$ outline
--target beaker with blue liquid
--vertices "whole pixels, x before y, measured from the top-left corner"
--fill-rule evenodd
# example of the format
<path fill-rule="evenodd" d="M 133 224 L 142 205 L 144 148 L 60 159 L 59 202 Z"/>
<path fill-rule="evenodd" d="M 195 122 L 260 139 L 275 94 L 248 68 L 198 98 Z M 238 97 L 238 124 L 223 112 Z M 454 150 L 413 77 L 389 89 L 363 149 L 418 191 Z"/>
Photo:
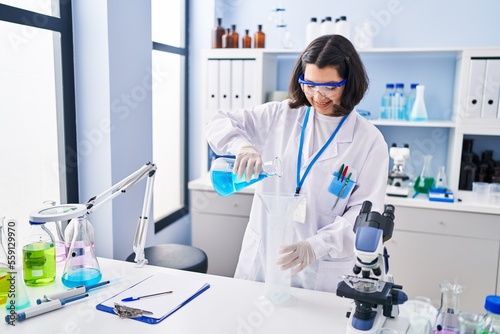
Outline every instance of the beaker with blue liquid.
<path fill-rule="evenodd" d="M 282 172 L 281 160 L 277 157 L 271 161 L 263 162 L 262 171 L 259 175 L 252 174 L 251 178 L 249 182 L 246 181 L 246 177 L 245 173 L 239 180 L 237 174 L 233 172 L 235 160 L 235 158 L 219 157 L 213 161 L 210 171 L 210 176 L 214 190 L 221 196 L 228 196 L 266 178 L 272 176 L 281 176 Z"/>

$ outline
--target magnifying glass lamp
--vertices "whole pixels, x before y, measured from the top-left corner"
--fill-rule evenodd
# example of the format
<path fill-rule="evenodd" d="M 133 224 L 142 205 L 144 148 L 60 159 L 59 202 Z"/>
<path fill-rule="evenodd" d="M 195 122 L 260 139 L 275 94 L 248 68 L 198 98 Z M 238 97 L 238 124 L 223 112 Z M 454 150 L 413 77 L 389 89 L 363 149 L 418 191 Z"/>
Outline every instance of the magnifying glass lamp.
<path fill-rule="evenodd" d="M 139 169 L 102 193 L 89 199 L 85 204 L 64 204 L 46 207 L 36 210 L 30 214 L 30 222 L 54 222 L 72 220 L 67 228 L 73 228 L 71 244 L 68 253 L 62 278 L 63 284 L 68 287 L 97 284 L 102 278 L 99 265 L 96 258 L 92 241 L 87 232 L 88 221 L 86 217 L 103 204 L 124 193 L 138 182 L 147 177 L 147 181 L 142 211 L 137 225 L 133 245 L 137 267 L 141 267 L 148 263 L 144 251 L 147 232 L 148 220 L 151 204 L 155 173 L 157 168 L 155 164 L 148 162 Z"/>

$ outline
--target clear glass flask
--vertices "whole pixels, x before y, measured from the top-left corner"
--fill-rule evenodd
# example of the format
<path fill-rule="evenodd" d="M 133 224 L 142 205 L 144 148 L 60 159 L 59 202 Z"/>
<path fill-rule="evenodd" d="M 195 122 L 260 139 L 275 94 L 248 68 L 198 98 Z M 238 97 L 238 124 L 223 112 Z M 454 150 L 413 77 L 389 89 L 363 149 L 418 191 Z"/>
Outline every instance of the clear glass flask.
<path fill-rule="evenodd" d="M 429 190 L 431 190 L 434 185 L 434 176 L 432 173 L 431 164 L 433 156 L 431 155 L 423 155 L 424 162 L 423 167 L 421 173 L 417 178 L 414 185 L 414 190 L 417 192 L 427 194 Z"/>
<path fill-rule="evenodd" d="M 285 270 L 281 270 L 280 266 L 276 263 L 279 257 L 278 253 L 280 247 L 292 243 L 293 239 L 293 233 L 292 224 L 294 213 L 303 196 L 294 194 L 259 193 L 258 195 L 266 211 L 268 219 L 267 223 L 266 256 L 265 291 L 266 297 L 275 304 L 288 304 L 292 302 L 291 289 L 291 269 Z"/>
<path fill-rule="evenodd" d="M 482 334 L 483 327 L 484 323 L 484 315 L 480 314 L 473 313 L 467 312 L 460 312 L 458 316 L 460 329 L 460 334 Z"/>
<path fill-rule="evenodd" d="M 93 243 L 89 235 L 87 226 L 89 225 L 86 215 L 80 217 L 74 218 L 70 224 L 74 224 L 74 230 L 72 240 L 69 249 L 62 278 L 63 284 L 69 288 L 92 285 L 98 283 L 102 277 L 101 270 L 94 252 Z"/>
<path fill-rule="evenodd" d="M 282 171 L 280 158 L 276 158 L 270 161 L 264 162 L 262 167 L 263 171 L 258 175 L 252 175 L 251 180 L 247 183 L 245 174 L 243 174 L 242 178 L 238 179 L 236 174 L 233 171 L 235 160 L 234 158 L 219 157 L 212 162 L 210 173 L 212 184 L 217 193 L 222 196 L 228 196 L 270 176 L 281 176 Z"/>
<path fill-rule="evenodd" d="M 441 296 L 441 303 L 437 317 L 433 327 L 434 327 L 434 334 L 454 334 L 459 333 L 460 329 L 458 315 L 460 311 L 460 296 L 463 291 L 463 287 L 461 285 L 452 283 L 446 281 L 440 284 Z"/>

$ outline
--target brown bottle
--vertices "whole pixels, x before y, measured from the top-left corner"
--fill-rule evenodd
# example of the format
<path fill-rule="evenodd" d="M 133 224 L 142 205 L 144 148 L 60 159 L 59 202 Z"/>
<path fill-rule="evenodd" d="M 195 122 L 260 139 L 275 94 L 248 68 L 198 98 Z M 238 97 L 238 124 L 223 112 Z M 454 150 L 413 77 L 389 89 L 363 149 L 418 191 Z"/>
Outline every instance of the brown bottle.
<path fill-rule="evenodd" d="M 223 19 L 219 18 L 217 20 L 217 26 L 213 28 L 212 33 L 212 48 L 222 48 L 222 37 L 225 33 L 225 29 L 223 28 L 221 24 L 222 20 Z"/>
<path fill-rule="evenodd" d="M 252 39 L 249 35 L 249 31 L 247 28 L 245 31 L 245 36 L 243 36 L 242 41 L 242 48 L 251 48 L 252 40 Z"/>
<path fill-rule="evenodd" d="M 222 48 L 232 48 L 232 38 L 228 35 L 230 35 L 230 29 L 225 30 L 227 31 L 222 36 Z"/>
<path fill-rule="evenodd" d="M 262 31 L 262 25 L 258 25 L 258 31 L 255 33 L 254 38 L 254 48 L 264 48 L 265 46 L 265 35 Z"/>
<path fill-rule="evenodd" d="M 236 31 L 236 25 L 232 25 L 231 27 L 232 27 L 228 37 L 228 39 L 231 39 L 231 48 L 239 48 L 239 35 Z"/>

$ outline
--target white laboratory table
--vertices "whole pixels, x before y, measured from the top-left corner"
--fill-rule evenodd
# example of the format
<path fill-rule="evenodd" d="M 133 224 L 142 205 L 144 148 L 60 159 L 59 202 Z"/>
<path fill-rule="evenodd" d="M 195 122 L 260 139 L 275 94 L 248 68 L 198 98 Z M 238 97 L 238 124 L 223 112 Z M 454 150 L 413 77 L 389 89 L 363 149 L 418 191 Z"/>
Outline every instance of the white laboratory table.
<path fill-rule="evenodd" d="M 14 326 L 2 323 L 0 333 L 42 333 L 46 334 L 81 333 L 93 334 L 108 333 L 146 333 L 150 334 L 159 333 L 215 333 L 219 334 L 242 333 L 344 333 L 347 322 L 345 315 L 353 301 L 339 297 L 331 293 L 292 288 L 295 304 L 287 306 L 279 306 L 263 299 L 264 284 L 262 283 L 151 266 L 136 268 L 135 263 L 99 258 L 103 280 L 112 280 L 111 284 L 91 291 L 88 298 L 68 304 L 60 309 L 19 322 Z M 95 305 L 127 288 L 132 284 L 150 275 L 159 272 L 174 276 L 189 277 L 205 280 L 212 286 L 185 306 L 158 324 L 148 324 L 129 319 L 122 319 L 112 314 L 96 310 Z M 45 294 L 66 289 L 59 280 L 63 268 L 59 267 L 55 283 L 42 287 L 26 287 L 27 291 L 32 303 Z"/>

